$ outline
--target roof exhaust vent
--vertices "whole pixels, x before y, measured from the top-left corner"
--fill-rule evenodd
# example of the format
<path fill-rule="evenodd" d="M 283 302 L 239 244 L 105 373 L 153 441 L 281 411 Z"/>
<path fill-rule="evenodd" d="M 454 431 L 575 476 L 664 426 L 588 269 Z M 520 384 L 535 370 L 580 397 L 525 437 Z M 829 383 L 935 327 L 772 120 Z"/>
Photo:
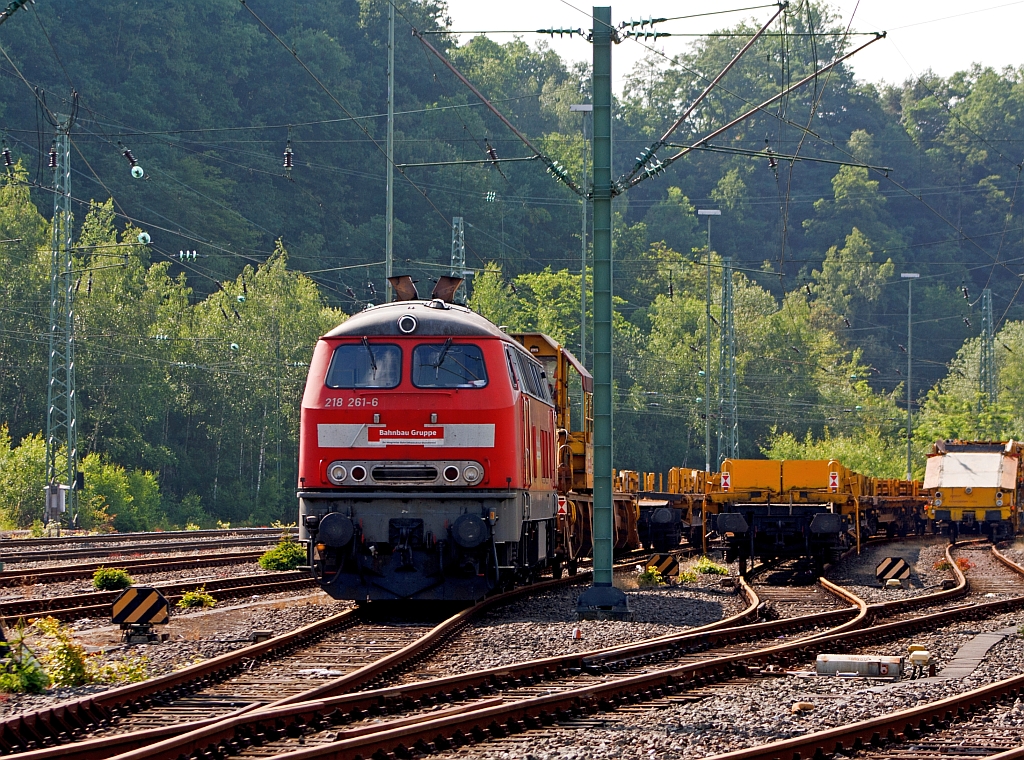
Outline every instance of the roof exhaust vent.
<path fill-rule="evenodd" d="M 442 275 L 438 279 L 431 293 L 431 298 L 439 299 L 447 303 L 453 302 L 456 293 L 460 285 L 464 282 L 464 278 Z"/>
<path fill-rule="evenodd" d="M 388 281 L 391 285 L 394 291 L 396 301 L 402 301 L 419 300 L 419 296 L 415 285 L 415 281 L 408 275 L 388 277 Z"/>

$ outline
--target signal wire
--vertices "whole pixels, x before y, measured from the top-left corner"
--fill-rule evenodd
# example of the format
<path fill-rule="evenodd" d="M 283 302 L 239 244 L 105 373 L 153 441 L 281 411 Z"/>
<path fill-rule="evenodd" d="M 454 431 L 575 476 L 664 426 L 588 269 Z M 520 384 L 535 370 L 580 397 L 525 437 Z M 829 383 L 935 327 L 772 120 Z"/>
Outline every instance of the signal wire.
<path fill-rule="evenodd" d="M 238 0 L 242 5 L 265 30 L 283 47 L 292 55 L 295 60 L 320 88 L 359 128 L 378 151 L 390 161 L 386 151 L 367 129 L 320 80 L 299 57 L 295 50 L 288 46 L 266 22 L 250 7 L 247 0 Z M 444 222 L 447 228 L 450 224 L 448 219 L 420 186 L 407 176 L 404 170 L 399 169 L 399 174 L 417 190 Z"/>

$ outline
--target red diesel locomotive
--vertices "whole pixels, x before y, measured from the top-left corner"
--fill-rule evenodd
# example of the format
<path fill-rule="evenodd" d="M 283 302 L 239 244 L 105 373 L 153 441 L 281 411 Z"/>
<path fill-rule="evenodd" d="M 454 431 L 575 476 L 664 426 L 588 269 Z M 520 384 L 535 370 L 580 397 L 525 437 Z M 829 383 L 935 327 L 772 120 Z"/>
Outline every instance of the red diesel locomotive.
<path fill-rule="evenodd" d="M 558 434 L 551 385 L 544 366 L 507 333 L 465 307 L 436 299 L 399 301 L 365 309 L 320 339 L 315 349 L 302 402 L 299 465 L 299 517 L 301 537 L 307 544 L 311 569 L 322 587 L 335 598 L 363 601 L 401 599 L 476 600 L 496 588 L 527 580 L 559 560 L 557 481 Z"/>

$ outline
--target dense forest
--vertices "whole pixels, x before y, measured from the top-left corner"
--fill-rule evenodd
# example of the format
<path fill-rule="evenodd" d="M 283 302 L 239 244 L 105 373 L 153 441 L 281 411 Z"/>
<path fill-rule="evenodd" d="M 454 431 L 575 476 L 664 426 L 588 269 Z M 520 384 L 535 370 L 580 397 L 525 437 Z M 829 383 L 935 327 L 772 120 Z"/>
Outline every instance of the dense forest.
<path fill-rule="evenodd" d="M 385 0 L 313 0 L 301 3 L 172 0 L 157 7 L 120 0 L 49 0 L 28 6 L 0 27 L 0 131 L 14 161 L 0 185 L 0 523 L 27 526 L 42 514 L 52 173 L 46 166 L 54 131 L 46 112 L 68 113 L 72 89 L 80 99 L 72 139 L 79 412 L 87 523 L 116 529 L 288 519 L 293 511 L 299 397 L 315 337 L 384 294 L 387 7 Z M 901 272 L 921 273 L 913 285 L 913 388 L 915 470 L 935 437 L 1003 437 L 1024 435 L 1024 229 L 1020 214 L 1024 67 L 994 72 L 981 62 L 969 71 L 881 86 L 859 81 L 841 64 L 615 200 L 616 378 L 616 465 L 641 471 L 703 465 L 705 374 L 718 398 L 723 263 L 731 261 L 741 456 L 835 456 L 866 472 L 899 476 L 905 469 L 908 284 Z M 451 218 L 465 218 L 469 304 L 501 325 L 544 330 L 579 351 L 582 200 L 533 161 L 473 164 L 491 156 L 528 159 L 531 154 L 410 32 L 419 29 L 532 141 L 583 183 L 589 121 L 569 105 L 589 102 L 589 71 L 568 65 L 539 38 L 499 44 L 482 36 L 457 44 L 441 2 L 399 0 L 396 63 L 395 270 L 418 278 L 421 291 L 450 268 Z M 849 35 L 824 3 L 802 0 L 791 5 L 672 136 L 674 146 L 695 141 L 866 40 Z M 652 50 L 615 101 L 614 164 L 621 174 L 685 109 L 760 25 L 753 19 L 696 41 L 689 53 L 669 61 Z M 981 297 L 991 290 L 1000 396 L 995 404 L 980 391 Z M 715 208 L 710 250 L 700 208 Z M 709 335 L 704 322 L 708 297 L 715 318 Z M 145 171 L 134 179 L 125 148 Z M 286 145 L 294 167 L 281 166 Z M 708 340 L 715 360 L 704 367 Z"/>

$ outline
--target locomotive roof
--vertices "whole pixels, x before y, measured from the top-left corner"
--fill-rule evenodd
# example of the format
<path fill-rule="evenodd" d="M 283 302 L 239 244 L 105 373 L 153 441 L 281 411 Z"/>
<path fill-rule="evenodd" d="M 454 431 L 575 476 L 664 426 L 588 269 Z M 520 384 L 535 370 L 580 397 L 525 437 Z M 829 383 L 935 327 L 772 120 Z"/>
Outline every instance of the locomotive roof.
<path fill-rule="evenodd" d="M 353 316 L 327 333 L 325 337 L 372 336 L 416 337 L 423 336 L 474 336 L 495 337 L 510 341 L 510 337 L 487 319 L 465 307 L 437 300 L 431 301 L 422 300 L 394 302 L 371 307 Z M 406 315 L 413 315 L 419 324 L 412 333 L 403 333 L 398 326 L 399 319 Z"/>

